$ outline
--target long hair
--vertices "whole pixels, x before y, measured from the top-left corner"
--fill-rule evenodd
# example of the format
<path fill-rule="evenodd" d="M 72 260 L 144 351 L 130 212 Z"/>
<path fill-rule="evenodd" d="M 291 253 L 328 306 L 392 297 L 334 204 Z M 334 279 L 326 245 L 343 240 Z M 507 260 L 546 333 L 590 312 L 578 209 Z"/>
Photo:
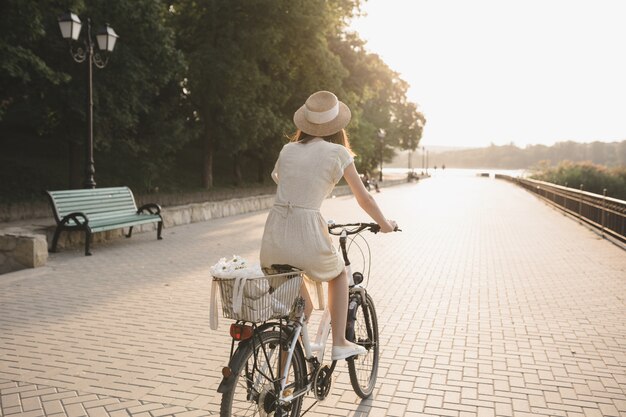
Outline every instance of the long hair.
<path fill-rule="evenodd" d="M 329 142 L 342 145 L 347 149 L 349 153 L 353 156 L 355 155 L 351 148 L 349 138 L 347 133 L 344 128 L 332 135 L 324 136 L 321 138 Z M 313 136 L 306 133 L 298 129 L 289 139 L 292 142 L 299 142 L 305 144 L 317 136 Z"/>

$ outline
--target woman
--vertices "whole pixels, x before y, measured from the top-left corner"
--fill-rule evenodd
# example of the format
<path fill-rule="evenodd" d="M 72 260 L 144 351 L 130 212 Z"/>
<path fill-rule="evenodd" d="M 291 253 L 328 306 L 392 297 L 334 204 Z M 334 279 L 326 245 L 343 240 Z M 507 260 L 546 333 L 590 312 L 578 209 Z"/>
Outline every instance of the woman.
<path fill-rule="evenodd" d="M 262 267 L 268 267 L 274 264 L 288 264 L 304 270 L 308 278 L 316 282 L 328 282 L 329 296 L 329 308 L 331 317 L 333 342 L 332 359 L 337 360 L 366 353 L 366 349 L 345 339 L 345 331 L 348 303 L 348 279 L 341 254 L 334 248 L 324 219 L 319 210 L 323 201 L 343 175 L 360 206 L 379 224 L 383 233 L 392 232 L 396 226 L 395 222 L 386 220 L 375 201 L 365 188 L 356 170 L 345 129 L 352 116 L 349 108 L 332 93 L 327 91 L 319 91 L 310 96 L 302 107 L 294 113 L 294 122 L 298 130 L 292 139 L 281 151 L 271 176 L 278 185 L 275 203 L 268 216 L 263 236 L 260 257 Z M 311 300 L 304 284 L 301 291 L 307 305 L 306 318 L 310 315 L 312 308 Z"/>

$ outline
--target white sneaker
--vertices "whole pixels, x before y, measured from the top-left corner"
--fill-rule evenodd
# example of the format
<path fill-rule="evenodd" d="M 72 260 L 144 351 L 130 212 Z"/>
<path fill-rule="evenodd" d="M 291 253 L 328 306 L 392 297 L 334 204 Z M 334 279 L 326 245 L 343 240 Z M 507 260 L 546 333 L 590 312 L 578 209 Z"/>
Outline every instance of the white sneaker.
<path fill-rule="evenodd" d="M 332 360 L 339 360 L 348 358 L 353 356 L 360 355 L 364 355 L 368 352 L 364 347 L 353 343 L 349 345 L 345 346 L 333 346 L 332 351 Z"/>

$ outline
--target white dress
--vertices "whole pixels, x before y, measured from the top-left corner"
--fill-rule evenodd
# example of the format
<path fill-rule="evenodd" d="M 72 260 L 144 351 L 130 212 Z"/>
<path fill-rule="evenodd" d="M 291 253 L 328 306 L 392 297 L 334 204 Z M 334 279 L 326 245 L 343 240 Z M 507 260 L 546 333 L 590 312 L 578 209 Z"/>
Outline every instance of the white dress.
<path fill-rule="evenodd" d="M 321 204 L 342 177 L 346 167 L 353 162 L 353 158 L 344 146 L 317 139 L 305 144 L 294 142 L 285 145 L 281 151 L 271 176 L 278 185 L 275 204 L 270 211 L 266 222 L 261 246 L 260 259 L 261 266 L 268 267 L 274 264 L 288 264 L 304 270 L 307 276 L 318 283 L 331 280 L 340 274 L 344 267 L 344 263 L 340 254 L 334 247 L 327 228 L 327 224 L 320 212 Z"/>

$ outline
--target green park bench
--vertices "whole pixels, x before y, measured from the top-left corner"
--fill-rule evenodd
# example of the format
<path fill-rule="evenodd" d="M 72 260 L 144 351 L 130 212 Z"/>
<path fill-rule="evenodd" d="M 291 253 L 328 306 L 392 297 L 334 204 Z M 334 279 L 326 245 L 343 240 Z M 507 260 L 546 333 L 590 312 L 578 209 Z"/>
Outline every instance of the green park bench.
<path fill-rule="evenodd" d="M 50 200 L 57 225 L 54 235 L 51 251 L 55 252 L 61 231 L 81 230 L 85 232 L 85 255 L 91 255 L 90 244 L 92 233 L 129 227 L 127 238 L 131 238 L 133 226 L 142 224 L 158 222 L 157 231 L 157 239 L 162 239 L 161 235 L 163 222 L 160 212 L 161 208 L 158 204 L 150 203 L 137 208 L 132 192 L 128 187 L 112 187 L 108 188 L 46 191 Z"/>

